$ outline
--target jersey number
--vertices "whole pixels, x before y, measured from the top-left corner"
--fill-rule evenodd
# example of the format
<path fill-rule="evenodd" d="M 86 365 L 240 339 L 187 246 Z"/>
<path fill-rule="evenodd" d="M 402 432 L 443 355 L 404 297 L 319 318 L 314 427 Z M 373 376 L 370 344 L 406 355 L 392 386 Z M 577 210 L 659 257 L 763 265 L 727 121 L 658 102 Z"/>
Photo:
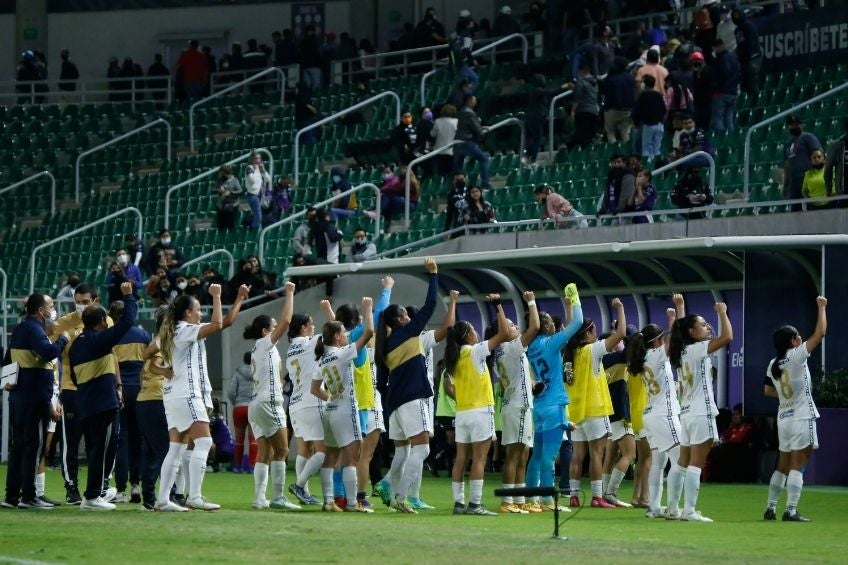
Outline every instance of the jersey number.
<path fill-rule="evenodd" d="M 344 391 L 344 385 L 342 377 L 339 370 L 336 366 L 324 367 L 321 373 L 328 392 L 334 397 L 339 397 Z"/>
<path fill-rule="evenodd" d="M 682 383 L 684 391 L 684 395 L 688 397 L 690 392 L 694 387 L 694 377 L 687 363 L 683 363 L 680 368 L 681 383 Z"/>
<path fill-rule="evenodd" d="M 786 370 L 781 370 L 781 377 L 779 383 L 781 393 L 785 399 L 791 399 L 794 395 L 794 390 L 791 385 L 789 372 Z"/>
<path fill-rule="evenodd" d="M 544 359 L 538 359 L 536 363 L 541 368 L 538 381 L 539 380 L 547 382 L 548 380 L 548 373 L 551 371 L 547 363 Z"/>
<path fill-rule="evenodd" d="M 655 396 L 661 392 L 661 388 L 653 372 L 649 367 L 645 367 L 643 373 L 643 378 L 647 391 L 650 396 Z"/>
<path fill-rule="evenodd" d="M 300 387 L 301 375 L 301 366 L 298 359 L 292 359 L 291 364 L 295 370 L 295 383 L 297 387 Z"/>

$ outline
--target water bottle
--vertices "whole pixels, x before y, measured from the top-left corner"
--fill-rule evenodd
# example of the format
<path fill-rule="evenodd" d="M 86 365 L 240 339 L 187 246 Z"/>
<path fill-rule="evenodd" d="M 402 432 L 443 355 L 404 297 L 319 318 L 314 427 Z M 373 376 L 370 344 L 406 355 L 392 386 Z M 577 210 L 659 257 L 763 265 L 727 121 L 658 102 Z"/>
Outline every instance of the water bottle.
<path fill-rule="evenodd" d="M 573 370 L 573 363 L 570 361 L 564 363 L 564 375 L 566 384 L 571 385 L 573 382 L 574 375 Z"/>

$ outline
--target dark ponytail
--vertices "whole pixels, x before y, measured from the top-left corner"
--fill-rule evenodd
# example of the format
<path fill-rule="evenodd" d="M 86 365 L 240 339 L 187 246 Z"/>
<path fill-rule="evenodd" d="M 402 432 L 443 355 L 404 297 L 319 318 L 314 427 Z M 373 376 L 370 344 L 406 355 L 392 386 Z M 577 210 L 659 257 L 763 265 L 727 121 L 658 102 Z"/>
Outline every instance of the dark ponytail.
<path fill-rule="evenodd" d="M 257 315 L 250 325 L 245 326 L 243 333 L 243 338 L 247 340 L 257 340 L 262 338 L 262 331 L 271 327 L 272 318 L 267 315 Z"/>
<path fill-rule="evenodd" d="M 681 366 L 681 360 L 683 349 L 688 345 L 694 342 L 690 335 L 690 331 L 693 327 L 700 316 L 695 314 L 691 314 L 681 318 L 677 319 L 672 326 L 670 334 L 669 354 L 668 355 L 672 366 L 677 369 Z"/>
<path fill-rule="evenodd" d="M 302 328 L 309 324 L 310 318 L 308 315 L 300 314 L 294 314 L 292 317 L 287 334 L 288 338 L 290 341 L 299 336 Z"/>
<path fill-rule="evenodd" d="M 315 354 L 316 360 L 321 359 L 327 347 L 334 342 L 336 335 L 344 331 L 344 327 L 340 322 L 335 321 L 325 323 L 322 329 L 322 334 L 318 339 L 315 348 Z"/>
<path fill-rule="evenodd" d="M 388 370 L 386 363 L 386 357 L 389 353 L 386 349 L 389 330 L 398 326 L 398 320 L 402 307 L 396 304 L 391 304 L 380 315 L 375 335 L 375 362 L 380 369 Z"/>
<path fill-rule="evenodd" d="M 497 374 L 494 363 L 495 357 L 495 351 L 503 345 L 499 344 L 495 350 L 492 350 L 486 358 L 486 364 L 492 377 Z M 484 339 L 487 341 L 498 334 L 498 322 L 493 322 L 484 330 Z M 497 378 L 501 378 L 499 374 Z"/>
<path fill-rule="evenodd" d="M 468 322 L 464 321 L 460 321 L 447 329 L 445 344 L 444 362 L 448 374 L 453 375 L 460 355 L 461 348 L 472 328 Z"/>
<path fill-rule="evenodd" d="M 350 331 L 359 324 L 360 314 L 358 310 L 354 304 L 345 304 L 338 307 L 335 313 L 335 319 L 343 325 L 346 330 Z"/>
<path fill-rule="evenodd" d="M 640 331 L 630 336 L 626 347 L 627 369 L 631 375 L 638 375 L 642 373 L 644 369 L 645 358 L 649 344 L 662 336 L 663 332 L 661 328 L 655 324 L 649 324 Z"/>
<path fill-rule="evenodd" d="M 586 335 L 590 329 L 594 326 L 594 322 L 590 318 L 586 318 L 578 331 L 569 339 L 565 353 L 565 361 L 569 361 L 573 362 L 575 351 L 586 345 L 585 341 Z"/>
<path fill-rule="evenodd" d="M 770 368 L 770 372 L 773 379 L 780 380 L 781 376 L 780 365 L 780 361 L 784 359 L 788 350 L 792 348 L 792 341 L 799 333 L 797 329 L 790 325 L 784 325 L 777 329 L 773 334 L 773 342 L 776 353 L 776 357 Z"/>

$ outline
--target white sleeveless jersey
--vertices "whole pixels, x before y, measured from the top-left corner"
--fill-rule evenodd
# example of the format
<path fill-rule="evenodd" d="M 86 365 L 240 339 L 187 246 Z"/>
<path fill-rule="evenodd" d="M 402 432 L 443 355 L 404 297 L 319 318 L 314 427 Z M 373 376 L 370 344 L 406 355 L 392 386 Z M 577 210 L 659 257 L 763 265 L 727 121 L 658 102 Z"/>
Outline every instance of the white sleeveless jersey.
<path fill-rule="evenodd" d="M 163 400 L 186 398 L 200 398 L 206 405 L 211 405 L 211 385 L 208 375 L 205 344 L 205 340 L 198 340 L 198 333 L 205 324 L 191 324 L 182 320 L 177 323 L 173 341 L 173 350 L 171 362 L 173 377 L 165 382 L 163 389 Z"/>
<path fill-rule="evenodd" d="M 250 401 L 283 403 L 283 396 L 281 374 L 281 357 L 276 346 L 271 340 L 271 333 L 266 336 L 257 340 L 251 354 L 251 368 L 253 380 L 253 394 Z"/>
<path fill-rule="evenodd" d="M 776 360 L 772 359 L 768 366 L 767 375 L 771 380 L 779 398 L 778 420 L 796 420 L 817 419 L 819 415 L 813 399 L 811 381 L 807 361 L 810 355 L 805 341 L 801 346 L 787 351 L 786 357 L 777 362 L 780 369 L 780 379 L 774 379 L 771 369 Z"/>
<path fill-rule="evenodd" d="M 354 389 L 353 370 L 352 362 L 357 356 L 356 344 L 350 344 L 343 347 L 327 347 L 318 364 L 318 373 L 312 379 L 322 381 L 326 390 L 330 397 L 328 401 L 329 404 L 350 404 L 352 408 L 356 409 L 356 402 Z"/>
<path fill-rule="evenodd" d="M 493 351 L 495 365 L 503 392 L 502 408 L 518 409 L 532 407 L 533 403 L 532 396 L 532 390 L 529 361 L 526 355 L 526 349 L 522 344 L 520 336 L 513 340 L 502 344 Z"/>
<path fill-rule="evenodd" d="M 288 411 L 293 412 L 301 409 L 320 406 L 321 401 L 310 392 L 311 384 L 313 379 L 319 379 L 317 368 L 318 364 L 314 352 L 319 335 L 310 337 L 300 336 L 292 339 L 287 352 L 286 365 L 293 387 Z"/>
<path fill-rule="evenodd" d="M 670 362 L 663 347 L 658 347 L 647 351 L 642 375 L 642 379 L 647 390 L 648 400 L 643 415 L 653 414 L 661 416 L 674 415 L 680 415 L 681 409 L 677 396 L 677 392 Z"/>
<path fill-rule="evenodd" d="M 718 410 L 714 398 L 712 379 L 712 364 L 708 351 L 709 341 L 705 340 L 691 344 L 685 347 L 681 356 L 681 365 L 679 371 L 681 386 L 681 416 L 717 416 Z"/>

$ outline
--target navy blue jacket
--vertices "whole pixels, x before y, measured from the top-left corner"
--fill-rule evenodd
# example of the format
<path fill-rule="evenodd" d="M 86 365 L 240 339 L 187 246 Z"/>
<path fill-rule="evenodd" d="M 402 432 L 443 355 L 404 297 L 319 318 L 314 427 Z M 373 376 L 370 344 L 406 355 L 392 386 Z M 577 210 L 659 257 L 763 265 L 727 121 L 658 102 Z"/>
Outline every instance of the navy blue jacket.
<path fill-rule="evenodd" d="M 146 330 L 139 326 L 134 326 L 125 334 L 114 348 L 114 353 L 119 365 L 121 381 L 124 387 L 141 387 L 140 373 L 144 364 L 143 351 L 152 339 L 150 335 Z"/>
<path fill-rule="evenodd" d="M 741 77 L 739 61 L 736 55 L 730 52 L 724 51 L 716 56 L 714 64 L 713 83 L 713 94 L 737 95 Z"/>
<path fill-rule="evenodd" d="M 11 393 L 11 399 L 21 399 L 49 404 L 53 395 L 55 360 L 59 357 L 68 342 L 67 338 L 63 336 L 51 343 L 48 337 L 43 323 L 37 317 L 27 316 L 14 330 L 10 338 L 8 358 L 19 365 L 18 384 Z"/>

